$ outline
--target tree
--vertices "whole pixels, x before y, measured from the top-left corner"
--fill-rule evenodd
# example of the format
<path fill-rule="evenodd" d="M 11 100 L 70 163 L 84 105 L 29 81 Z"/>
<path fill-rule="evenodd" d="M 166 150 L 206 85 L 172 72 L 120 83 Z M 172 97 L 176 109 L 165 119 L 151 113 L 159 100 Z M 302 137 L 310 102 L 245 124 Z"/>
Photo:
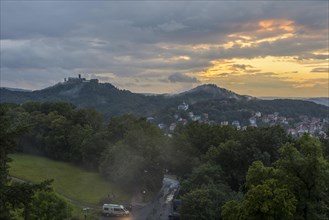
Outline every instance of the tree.
<path fill-rule="evenodd" d="M 238 191 L 244 182 L 248 167 L 253 161 L 258 159 L 261 154 L 257 148 L 247 148 L 238 141 L 231 140 L 221 144 L 217 147 L 211 147 L 206 155 L 206 159 L 211 163 L 220 165 L 225 174 L 225 178 L 227 182 L 233 190 Z"/>
<path fill-rule="evenodd" d="M 39 191 L 49 191 L 51 190 L 50 186 L 53 180 L 46 180 L 38 184 L 27 183 L 25 182 L 23 183 L 13 182 L 5 186 L 5 191 L 6 201 L 10 206 L 9 205 L 9 210 L 15 210 L 19 208 L 23 208 L 23 213 L 22 213 L 25 220 L 31 219 L 30 218 L 30 214 L 33 198 L 34 195 Z"/>
<path fill-rule="evenodd" d="M 222 205 L 228 200 L 232 199 L 233 196 L 228 186 L 223 185 L 209 185 L 205 188 L 197 188 L 180 197 L 182 201 L 181 205 L 180 210 L 183 220 L 216 220 L 221 218 L 220 214 Z"/>
<path fill-rule="evenodd" d="M 220 214 L 222 205 L 227 201 L 237 196 L 230 188 L 225 182 L 221 168 L 217 165 L 213 165 L 209 163 L 205 163 L 194 169 L 191 175 L 186 180 L 182 181 L 180 193 L 182 196 L 182 206 L 181 210 L 183 219 L 220 219 Z"/>
<path fill-rule="evenodd" d="M 103 127 L 103 119 L 104 121 L 103 115 L 98 112 L 94 109 L 90 108 L 84 108 L 80 109 L 73 110 L 72 113 L 69 117 L 74 125 L 78 125 L 78 124 L 82 126 L 88 125 L 95 131 L 100 131 Z"/>
<path fill-rule="evenodd" d="M 167 161 L 168 169 L 180 177 L 185 177 L 193 171 L 193 167 L 199 166 L 200 162 L 198 150 L 193 147 L 189 140 L 189 137 L 181 126 L 178 126 L 177 130 L 174 134 L 169 146 L 167 154 L 168 156 Z"/>
<path fill-rule="evenodd" d="M 11 219 L 12 215 L 10 212 L 18 208 L 23 208 L 23 214 L 25 219 L 28 219 L 29 217 L 30 204 L 34 193 L 40 190 L 49 190 L 50 180 L 45 181 L 39 184 L 19 183 L 11 182 L 8 176 L 8 164 L 11 160 L 8 156 L 9 153 L 13 153 L 17 144 L 17 139 L 26 129 L 22 124 L 16 123 L 11 123 L 11 121 L 7 114 L 8 109 L 7 109 L 2 105 L 0 105 L 0 161 L 0 219 Z"/>
<path fill-rule="evenodd" d="M 183 196 L 182 197 L 182 204 L 181 208 L 182 212 L 182 219 L 195 220 L 202 220 L 215 219 L 216 217 L 216 206 L 214 210 L 213 203 L 213 202 L 210 196 L 211 196 L 209 190 L 207 189 L 196 189 Z"/>
<path fill-rule="evenodd" d="M 245 184 L 247 189 L 250 189 L 258 185 L 259 185 L 263 184 L 265 180 L 279 178 L 278 174 L 278 170 L 272 167 L 265 167 L 263 163 L 260 161 L 256 161 L 252 163 L 253 164 L 249 167 L 248 172 L 246 178 L 246 184 Z"/>
<path fill-rule="evenodd" d="M 91 127 L 92 126 L 86 125 L 82 126 L 79 124 L 75 124 L 77 125 L 73 125 L 69 133 L 68 137 L 69 147 L 69 151 L 66 153 L 69 153 L 70 162 L 77 163 L 82 163 L 83 159 L 83 155 L 84 153 L 82 150 L 82 145 L 90 140 L 93 135 L 93 131 Z"/>
<path fill-rule="evenodd" d="M 227 203 L 223 206 L 222 216 L 224 220 L 229 220 L 238 219 L 242 220 L 246 219 L 263 220 L 267 220 L 286 219 L 284 220 L 294 219 L 294 214 L 296 210 L 296 199 L 292 192 L 288 189 L 279 183 L 279 181 L 273 179 L 269 179 L 262 184 L 252 187 L 246 194 L 241 202 L 231 201 Z"/>
<path fill-rule="evenodd" d="M 291 138 L 289 137 L 287 133 L 282 127 L 278 126 L 272 126 L 274 127 L 254 128 L 248 128 L 247 130 L 242 132 L 242 136 L 240 139 L 241 144 L 246 148 L 257 148 L 262 154 L 267 156 L 262 159 L 263 163 L 267 165 L 271 165 L 271 163 L 275 162 L 279 157 L 278 149 L 283 145 L 288 142 L 292 142 Z"/>
<path fill-rule="evenodd" d="M 167 139 L 160 130 L 160 129 L 153 125 L 147 123 L 145 119 L 139 119 L 131 115 L 125 115 L 123 116 L 113 118 L 109 124 L 107 135 L 109 142 L 109 146 L 103 151 L 100 164 L 100 170 L 101 174 L 110 179 L 121 184 L 125 184 L 129 189 L 146 189 L 155 192 L 161 187 L 163 178 L 163 172 L 165 165 L 165 158 L 162 153 L 166 151 L 167 143 Z"/>
<path fill-rule="evenodd" d="M 70 219 L 71 215 L 71 208 L 66 201 L 53 192 L 42 191 L 38 191 L 32 198 L 32 201 L 30 211 L 30 220 L 66 220 Z"/>
<path fill-rule="evenodd" d="M 181 193 L 187 193 L 195 189 L 206 188 L 208 188 L 208 186 L 217 185 L 224 185 L 225 183 L 223 175 L 223 172 L 219 166 L 207 163 L 201 165 L 193 170 L 192 174 L 186 180 L 182 181 Z"/>
<path fill-rule="evenodd" d="M 298 201 L 297 206 L 297 214 L 299 218 L 310 219 L 328 219 L 329 215 L 329 165 L 328 161 L 324 158 L 322 145 L 317 139 L 313 138 L 308 135 L 305 135 L 299 139 L 296 144 L 285 144 L 279 151 L 281 158 L 275 164 L 282 174 L 282 181 L 286 182 L 290 189 L 295 195 Z"/>
<path fill-rule="evenodd" d="M 241 207 L 240 201 L 232 200 L 227 202 L 222 206 L 221 216 L 223 220 L 245 220 L 246 218 Z"/>
<path fill-rule="evenodd" d="M 124 186 L 129 189 L 133 189 L 141 187 L 143 180 L 145 165 L 144 158 L 138 155 L 130 150 L 129 146 L 122 143 L 118 143 L 112 147 L 110 147 L 104 152 L 103 157 L 101 161 L 100 168 L 100 172 L 106 177 L 112 181 Z"/>
<path fill-rule="evenodd" d="M 229 140 L 233 139 L 236 135 L 236 131 L 232 127 L 228 126 L 220 127 L 222 126 L 215 125 L 201 124 L 196 122 L 190 124 L 185 128 L 179 131 L 178 135 L 182 135 L 186 137 L 187 141 L 189 142 L 196 153 L 199 157 L 207 152 L 211 146 L 217 146 L 222 143 Z"/>
<path fill-rule="evenodd" d="M 11 189 L 9 185 L 8 170 L 9 167 L 8 164 L 11 160 L 8 156 L 8 154 L 13 153 L 15 149 L 17 142 L 17 137 L 24 132 L 25 128 L 21 126 L 15 127 L 12 126 L 10 119 L 7 114 L 8 109 L 4 106 L 0 104 L 0 219 L 5 219 L 10 217 L 9 211 L 12 204 L 7 200 L 10 198 L 10 193 L 9 193 Z"/>
<path fill-rule="evenodd" d="M 71 103 L 63 102 L 41 102 L 43 103 L 37 102 L 28 102 L 26 103 L 25 103 L 21 106 L 28 112 L 30 112 L 39 111 L 45 114 L 49 114 L 51 112 L 56 112 L 56 113 L 65 117 L 69 116 L 76 107 Z"/>
<path fill-rule="evenodd" d="M 99 166 L 100 162 L 100 159 L 102 154 L 108 145 L 109 143 L 106 132 L 103 132 L 103 131 L 91 134 L 90 133 L 88 134 L 88 130 L 87 129 L 86 134 L 87 135 L 89 135 L 89 137 L 87 136 L 81 144 L 79 150 L 82 158 L 82 162 L 85 167 L 92 170 L 97 170 Z"/>
<path fill-rule="evenodd" d="M 239 219 L 303 219 L 307 220 L 320 219 L 328 219 L 329 215 L 329 192 L 328 188 L 329 184 L 329 166 L 328 161 L 324 159 L 322 149 L 321 143 L 308 135 L 305 135 L 294 144 L 291 143 L 283 145 L 279 150 L 280 159 L 274 163 L 274 167 L 266 167 L 260 162 L 254 162 L 248 171 L 246 184 L 247 192 L 241 201 L 229 202 L 224 205 L 222 215 L 224 219 L 231 219 L 235 217 Z"/>
<path fill-rule="evenodd" d="M 58 112 L 50 112 L 47 117 L 48 121 L 48 131 L 46 135 L 45 134 L 44 142 L 45 146 L 43 146 L 47 156 L 54 159 L 61 160 L 69 161 L 69 142 L 68 138 L 71 127 L 71 125 L 69 121 L 67 121 L 66 117 L 57 113 Z"/>

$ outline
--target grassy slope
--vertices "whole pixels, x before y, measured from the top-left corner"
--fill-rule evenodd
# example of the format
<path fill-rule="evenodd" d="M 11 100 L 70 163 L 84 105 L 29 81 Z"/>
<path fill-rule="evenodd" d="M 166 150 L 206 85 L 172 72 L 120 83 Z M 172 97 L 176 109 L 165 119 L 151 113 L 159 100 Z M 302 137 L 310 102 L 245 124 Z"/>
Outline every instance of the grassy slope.
<path fill-rule="evenodd" d="M 46 158 L 36 156 L 21 154 L 10 155 L 13 160 L 10 164 L 10 175 L 31 182 L 40 182 L 46 179 L 54 179 L 53 186 L 54 190 L 66 197 L 74 201 L 84 204 L 91 204 L 98 205 L 102 199 L 106 198 L 108 194 L 115 193 L 117 202 L 123 202 L 128 201 L 129 196 L 117 186 L 102 179 L 98 173 L 89 172 L 70 164 L 51 160 Z"/>

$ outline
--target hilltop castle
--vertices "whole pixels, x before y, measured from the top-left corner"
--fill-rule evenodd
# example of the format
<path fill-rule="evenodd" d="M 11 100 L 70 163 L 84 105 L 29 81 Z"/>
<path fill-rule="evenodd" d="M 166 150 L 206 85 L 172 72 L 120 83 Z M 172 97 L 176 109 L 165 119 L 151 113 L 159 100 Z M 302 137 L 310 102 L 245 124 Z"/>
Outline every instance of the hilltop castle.
<path fill-rule="evenodd" d="M 94 79 L 86 80 L 86 78 L 82 78 L 80 73 L 78 76 L 79 77 L 72 77 L 64 78 L 64 83 L 72 84 L 83 83 L 97 83 L 95 84 L 99 83 L 99 80 L 98 79 Z"/>

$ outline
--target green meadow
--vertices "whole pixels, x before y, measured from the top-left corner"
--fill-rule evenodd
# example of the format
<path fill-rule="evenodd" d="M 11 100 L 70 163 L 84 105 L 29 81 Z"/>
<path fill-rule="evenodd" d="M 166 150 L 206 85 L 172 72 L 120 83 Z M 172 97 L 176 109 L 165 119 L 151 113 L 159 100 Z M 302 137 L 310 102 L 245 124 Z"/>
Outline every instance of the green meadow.
<path fill-rule="evenodd" d="M 116 202 L 125 202 L 129 201 L 129 195 L 118 186 L 103 179 L 98 173 L 87 171 L 81 168 L 71 164 L 52 160 L 44 157 L 21 154 L 14 154 L 9 156 L 14 160 L 9 164 L 10 168 L 9 171 L 11 176 L 16 177 L 22 180 L 34 183 L 37 183 L 47 179 L 54 179 L 52 185 L 53 189 L 76 205 L 81 204 L 81 206 L 95 205 L 99 205 L 110 195 L 115 194 Z"/>

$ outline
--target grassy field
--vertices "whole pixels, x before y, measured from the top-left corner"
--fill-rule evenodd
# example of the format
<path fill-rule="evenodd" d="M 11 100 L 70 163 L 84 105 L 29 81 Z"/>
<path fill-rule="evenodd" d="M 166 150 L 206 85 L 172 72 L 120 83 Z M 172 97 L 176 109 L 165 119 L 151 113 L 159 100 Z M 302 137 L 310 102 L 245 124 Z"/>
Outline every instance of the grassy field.
<path fill-rule="evenodd" d="M 116 197 L 116 202 L 123 203 L 129 201 L 129 195 L 117 186 L 102 179 L 98 173 L 90 172 L 68 163 L 60 162 L 41 157 L 22 154 L 9 155 L 14 160 L 9 164 L 10 168 L 10 175 L 26 181 L 34 182 L 35 183 L 40 182 L 46 179 L 55 179 L 52 185 L 55 191 L 67 198 L 76 202 L 83 204 L 100 205 L 102 200 L 106 199 L 108 195 L 114 193 Z"/>

